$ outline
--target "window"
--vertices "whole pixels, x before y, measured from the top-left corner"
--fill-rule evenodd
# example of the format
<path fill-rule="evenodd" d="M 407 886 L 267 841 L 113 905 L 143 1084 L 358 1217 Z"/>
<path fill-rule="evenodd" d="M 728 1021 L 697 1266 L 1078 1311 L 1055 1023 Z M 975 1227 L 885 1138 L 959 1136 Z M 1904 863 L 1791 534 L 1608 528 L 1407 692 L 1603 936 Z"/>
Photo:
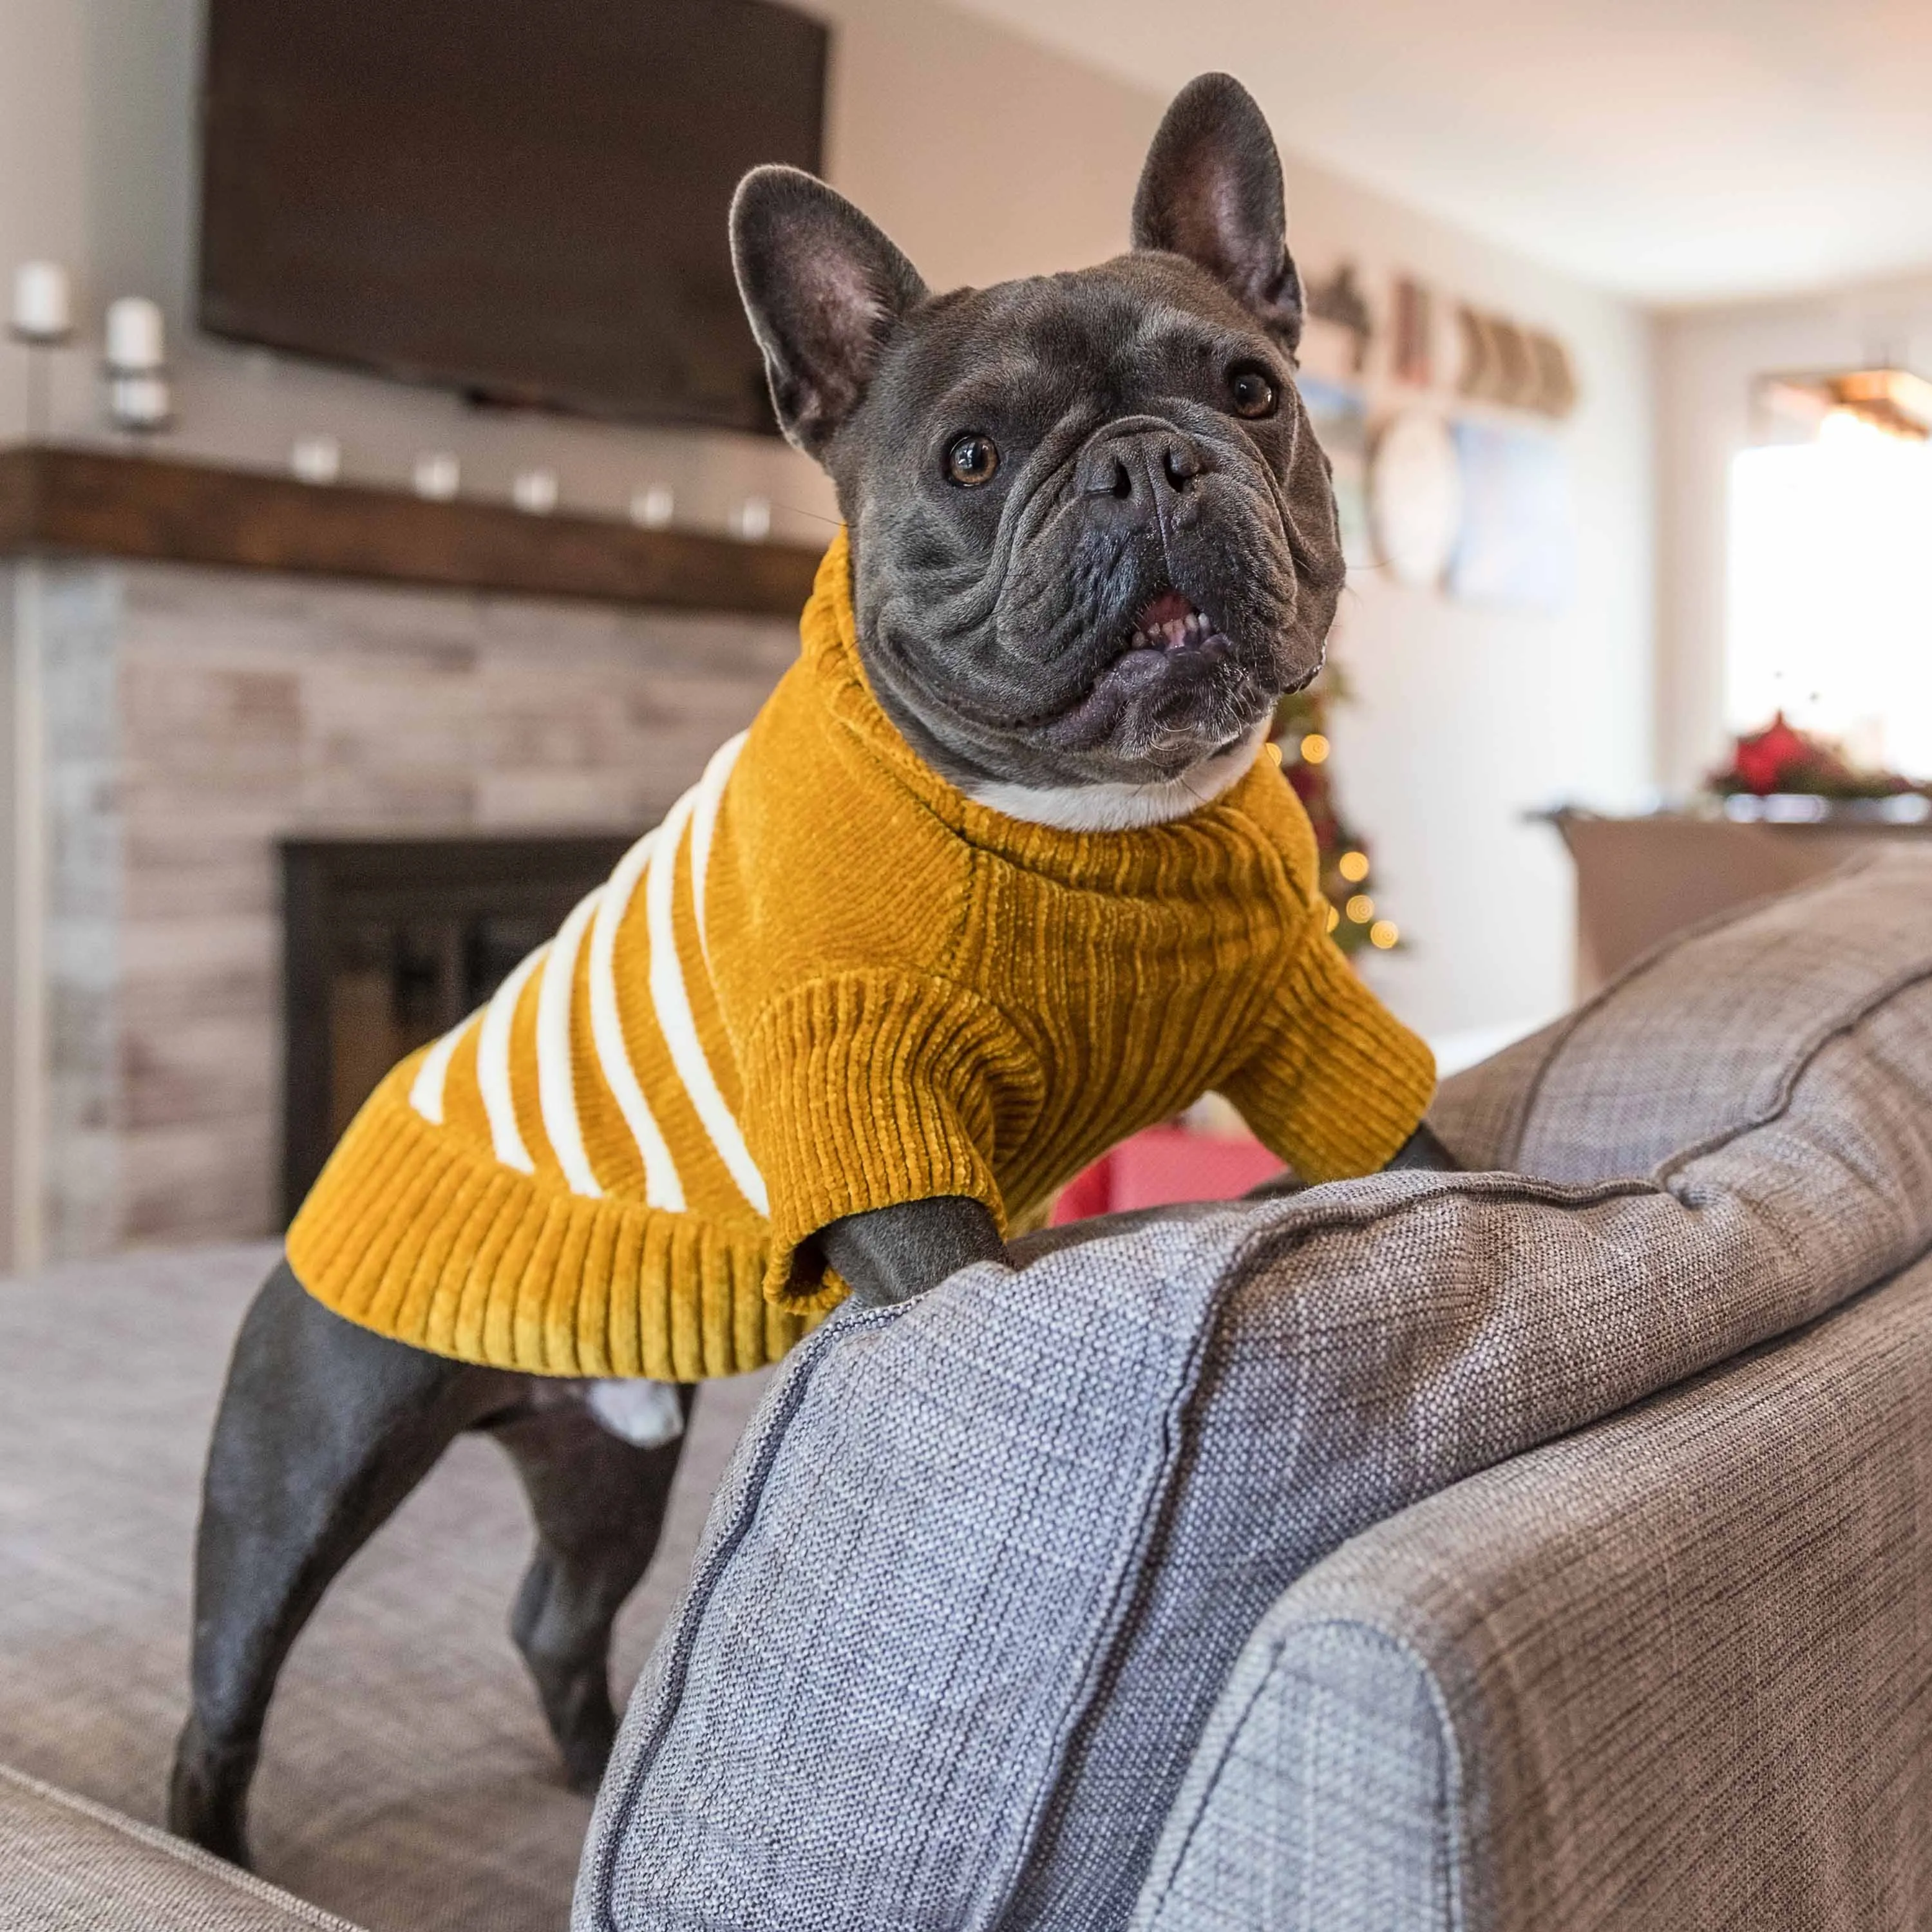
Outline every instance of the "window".
<path fill-rule="evenodd" d="M 1932 450 L 1837 415 L 1827 419 L 1817 442 L 1750 448 L 1734 458 L 1731 474 L 1725 703 L 1727 726 L 1738 732 L 1759 729 L 1780 708 L 1793 724 L 1840 740 L 1856 762 L 1889 766 L 1916 778 L 1932 778 Z"/>

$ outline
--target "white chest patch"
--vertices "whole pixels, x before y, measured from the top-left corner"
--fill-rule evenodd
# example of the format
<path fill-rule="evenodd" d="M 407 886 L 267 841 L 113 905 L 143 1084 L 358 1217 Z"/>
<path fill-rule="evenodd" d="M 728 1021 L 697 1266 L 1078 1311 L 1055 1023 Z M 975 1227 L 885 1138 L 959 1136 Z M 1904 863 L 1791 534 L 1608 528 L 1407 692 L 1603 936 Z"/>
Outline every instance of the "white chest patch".
<path fill-rule="evenodd" d="M 592 1415 L 605 1430 L 636 1448 L 656 1448 L 677 1438 L 684 1431 L 683 1416 L 676 1389 L 670 1384 L 647 1379 L 599 1379 L 590 1383 L 584 1400 Z"/>
<path fill-rule="evenodd" d="M 1266 738 L 1270 720 L 1264 717 L 1244 737 L 1173 778 L 1138 784 L 1112 782 L 1083 786 L 1036 788 L 998 782 L 968 790 L 974 801 L 1022 822 L 1076 832 L 1126 830 L 1168 822 L 1197 810 L 1232 788 L 1249 770 Z"/>

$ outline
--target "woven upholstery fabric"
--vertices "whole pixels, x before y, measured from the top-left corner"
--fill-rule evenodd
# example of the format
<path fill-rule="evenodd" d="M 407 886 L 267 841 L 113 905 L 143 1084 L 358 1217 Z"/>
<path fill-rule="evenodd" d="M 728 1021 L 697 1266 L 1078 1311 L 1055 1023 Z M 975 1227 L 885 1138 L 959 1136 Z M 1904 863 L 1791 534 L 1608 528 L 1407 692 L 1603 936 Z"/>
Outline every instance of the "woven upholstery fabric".
<path fill-rule="evenodd" d="M 534 1534 L 513 1468 L 494 1442 L 465 1437 L 345 1570 L 293 1648 L 272 1708 L 250 1809 L 254 1845 L 262 1876 L 376 1932 L 554 1932 L 566 1920 L 590 1804 L 568 1790 L 506 1624 Z M 0 1761 L 147 1825 L 162 1821 L 172 1745 L 186 1710 L 192 1539 L 210 1427 L 236 1325 L 276 1254 L 259 1246 L 126 1256 L 0 1282 Z M 660 1557 L 620 1620 L 613 1676 L 628 1684 L 682 1586 L 712 1490 L 758 1387 L 722 1382 L 700 1392 Z M 6 1857 L 0 1852 L 0 1928 L 9 1928 Z"/>
<path fill-rule="evenodd" d="M 10 1932 L 356 1932 L 349 1922 L 326 1912 L 157 1830 L 135 1825 L 106 1810 L 0 1766 L 0 1923 Z"/>
<path fill-rule="evenodd" d="M 1294 1606 L 1310 1579 L 1290 1588 L 1243 1654 L 1189 1772 L 1135 1915 L 1135 1932 L 1450 1932 L 1465 1928 L 1466 1847 L 1461 1830 L 1461 1768 L 1434 1679 L 1408 1646 L 1366 1618 L 1297 1613 Z"/>
<path fill-rule="evenodd" d="M 1633 1148 L 1601 1150 L 1601 1180 L 1396 1174 L 1118 1231 L 1008 1271 L 981 1265 L 902 1309 L 836 1316 L 782 1373 L 719 1493 L 688 1596 L 639 1684 L 586 1847 L 574 1922 L 590 1928 L 1102 1928 L 1124 1925 L 1190 1752 L 1240 1646 L 1284 1587 L 1352 1536 L 1454 1482 L 1612 1413 L 1815 1317 L 1910 1263 L 1932 1245 L 1932 860 L 1840 880 L 1795 921 L 1782 911 L 1689 942 L 1734 976 L 1722 1012 L 1746 1016 L 1766 985 L 1754 1054 L 1736 1046 L 1748 1017 L 1683 1029 L 1674 1012 L 1704 976 L 1655 970 L 1624 982 L 1656 1024 L 1618 1016 Z M 1566 1090 L 1546 1062 L 1522 1118 L 1559 1146 L 1558 1106 L 1598 1105 L 1590 1082 Z M 1856 948 L 1814 944 L 1820 925 L 1865 932 Z"/>
<path fill-rule="evenodd" d="M 1798 1334 L 1584 1432 L 1473 1478 L 1359 1537 L 1288 1591 L 1244 1652 L 1190 1772 L 1134 1921 L 1136 1932 L 1801 1932 L 1805 1928 L 1917 1928 L 1932 1922 L 1932 1740 L 1924 1703 L 1932 1671 L 1932 1264 L 1923 1264 Z"/>

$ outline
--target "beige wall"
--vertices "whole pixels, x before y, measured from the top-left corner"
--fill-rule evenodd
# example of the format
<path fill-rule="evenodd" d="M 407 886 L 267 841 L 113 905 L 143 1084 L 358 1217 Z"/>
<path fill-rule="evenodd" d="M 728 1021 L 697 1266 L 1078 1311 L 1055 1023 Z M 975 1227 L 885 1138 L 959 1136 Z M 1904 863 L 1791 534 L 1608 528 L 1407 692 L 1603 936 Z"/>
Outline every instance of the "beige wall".
<path fill-rule="evenodd" d="M 1644 802 L 1651 789 L 1652 562 L 1650 328 L 1638 310 L 1307 168 L 1289 167 L 1292 238 L 1305 272 L 1320 275 L 1348 254 L 1362 262 L 1366 288 L 1382 298 L 1397 270 L 1416 274 L 1437 290 L 1558 334 L 1575 357 L 1582 394 L 1575 415 L 1560 429 L 1572 478 L 1579 542 L 1576 592 L 1561 615 L 1498 610 L 1401 587 L 1373 571 L 1353 579 L 1337 626 L 1336 655 L 1358 697 L 1336 718 L 1337 767 L 1348 807 L 1374 840 L 1385 907 L 1414 940 L 1413 950 L 1378 963 L 1378 983 L 1405 1016 L 1434 1035 L 1504 1025 L 1554 1013 L 1569 1001 L 1574 968 L 1570 869 L 1553 832 L 1524 814 L 1561 800 L 1626 808 Z M 1371 364 L 1372 405 L 1406 399 Z"/>
<path fill-rule="evenodd" d="M 1660 779 L 1672 789 L 1690 789 L 1715 763 L 1726 742 L 1723 713 L 1729 464 L 1750 440 L 1751 386 L 1757 376 L 1780 370 L 1832 369 L 1894 358 L 1919 370 L 1932 369 L 1932 275 L 1854 286 L 1806 298 L 1683 311 L 1658 322 L 1659 766 Z"/>
<path fill-rule="evenodd" d="M 1438 1032 L 1516 1022 L 1558 1006 L 1569 989 L 1570 916 L 1568 870 L 1549 832 L 1520 822 L 1523 810 L 1564 796 L 1617 802 L 1638 796 L 1652 775 L 1650 412 L 1648 324 L 1633 308 L 1290 160 L 1291 225 L 1304 268 L 1319 274 L 1352 254 L 1378 301 L 1397 268 L 1564 336 L 1578 359 L 1585 400 L 1566 430 L 1582 532 L 1582 578 L 1574 609 L 1558 619 L 1485 612 L 1366 578 L 1347 600 L 1340 646 L 1361 698 L 1337 731 L 1348 804 L 1376 841 L 1389 908 L 1414 941 L 1412 952 L 1379 964 L 1388 993 L 1418 1024 Z M 477 415 L 447 397 L 193 340 L 183 322 L 190 278 L 196 0 L 0 0 L 0 268 L 28 254 L 53 253 L 81 269 L 92 304 L 136 289 L 163 299 L 179 344 L 180 449 L 278 465 L 296 434 L 320 428 L 339 434 L 356 472 L 400 480 L 418 448 L 456 449 L 470 488 L 500 492 L 518 466 L 542 460 L 561 470 L 567 500 L 614 510 L 640 482 L 671 482 L 687 517 L 717 524 L 748 490 L 775 500 L 779 530 L 805 540 L 823 533 L 829 496 L 815 471 L 787 451 L 758 441 Z M 823 0 L 838 30 L 829 172 L 891 230 L 936 285 L 1079 264 L 1122 247 L 1134 177 L 1162 101 L 928 0 Z M 93 408 L 88 356 L 76 352 L 62 370 L 62 426 L 85 431 Z M 0 436 L 17 432 L 20 387 L 0 381 Z"/>

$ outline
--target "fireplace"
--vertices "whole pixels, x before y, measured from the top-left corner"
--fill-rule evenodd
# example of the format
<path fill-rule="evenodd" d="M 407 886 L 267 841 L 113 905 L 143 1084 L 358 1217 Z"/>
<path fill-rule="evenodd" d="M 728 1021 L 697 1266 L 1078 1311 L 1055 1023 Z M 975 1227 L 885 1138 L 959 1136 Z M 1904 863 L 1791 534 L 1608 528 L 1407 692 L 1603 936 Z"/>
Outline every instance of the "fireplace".
<path fill-rule="evenodd" d="M 520 960 L 552 934 L 578 900 L 607 877 L 632 841 L 626 834 L 421 838 L 293 839 L 281 841 L 286 1067 L 284 1107 L 283 1220 L 291 1217 L 357 1108 L 392 1066 L 484 1003 Z"/>
<path fill-rule="evenodd" d="M 132 463 L 32 474 L 20 505 L 61 514 L 28 535 L 67 550 L 119 542 L 204 557 L 196 566 L 94 554 L 9 559 L 6 485 L 20 466 L 0 452 L 0 655 L 13 663 L 20 817 L 9 837 L 24 860 L 13 890 L 15 1023 L 0 1061 L 0 1229 L 19 1267 L 143 1246 L 260 1238 L 280 1227 L 357 1100 L 387 1065 L 486 994 L 511 960 L 546 937 L 638 830 L 658 820 L 722 741 L 746 726 L 798 652 L 795 614 L 812 561 L 808 554 L 570 520 Z M 134 496 L 104 520 L 102 489 L 124 471 Z M 226 567 L 230 555 L 293 571 Z"/>

